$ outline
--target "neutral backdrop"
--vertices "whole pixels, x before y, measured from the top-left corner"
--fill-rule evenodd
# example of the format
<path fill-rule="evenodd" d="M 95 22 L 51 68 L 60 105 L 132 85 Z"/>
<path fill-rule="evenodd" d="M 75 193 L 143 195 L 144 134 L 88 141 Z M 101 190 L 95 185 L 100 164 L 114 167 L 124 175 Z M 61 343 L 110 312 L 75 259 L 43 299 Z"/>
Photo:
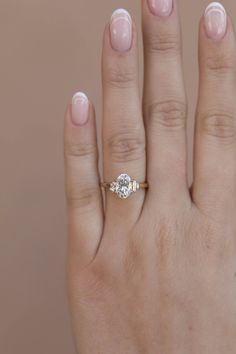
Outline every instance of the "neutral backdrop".
<path fill-rule="evenodd" d="M 66 104 L 76 90 L 84 90 L 96 105 L 98 122 L 101 122 L 101 83 L 100 62 L 102 33 L 112 11 L 118 7 L 124 7 L 130 10 L 140 29 L 140 0 L 0 0 L 0 244 L 0 354 L 75 354 L 71 331 L 66 297 L 64 264 L 66 251 L 66 227 L 63 182 L 63 155 L 62 140 L 63 120 Z M 197 89 L 197 43 L 198 21 L 208 2 L 203 0 L 179 0 L 181 10 L 184 45 L 184 60 L 186 84 L 189 101 L 189 144 L 191 152 L 192 140 L 192 132 Z M 225 0 L 224 4 L 236 21 L 236 0 Z M 191 172 L 191 157 L 188 165 Z M 142 63 L 141 49 L 140 58 Z"/>

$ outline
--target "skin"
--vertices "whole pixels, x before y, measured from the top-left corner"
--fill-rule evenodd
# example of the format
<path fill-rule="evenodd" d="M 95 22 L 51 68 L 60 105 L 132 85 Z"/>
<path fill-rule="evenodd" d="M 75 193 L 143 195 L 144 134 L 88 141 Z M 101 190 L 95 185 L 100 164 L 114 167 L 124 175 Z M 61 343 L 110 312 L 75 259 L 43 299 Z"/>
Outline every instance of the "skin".
<path fill-rule="evenodd" d="M 186 134 L 187 105 L 182 73 L 181 38 L 177 5 L 175 0 L 172 13 L 164 18 L 152 15 L 146 0 L 142 0 L 142 7 L 145 71 L 143 106 L 138 87 L 137 35 L 134 23 L 131 49 L 121 54 L 112 48 L 108 24 L 104 32 L 102 67 L 103 91 L 103 172 L 105 181 L 113 180 L 124 171 L 137 180 L 149 182 L 149 189 L 138 191 L 125 201 L 108 191 L 102 196 L 97 165 L 98 153 L 96 138 L 95 115 L 93 105 L 89 102 L 89 120 L 81 126 L 72 123 L 72 106 L 68 106 L 65 122 L 65 154 L 66 188 L 68 211 L 68 290 L 76 347 L 80 354 L 140 353 L 157 354 L 235 354 L 236 348 L 236 121 L 236 41 L 231 19 L 227 19 L 227 32 L 222 39 L 215 41 L 207 36 L 203 17 L 200 22 L 199 37 L 199 56 L 200 76 L 199 93 L 196 115 L 193 183 L 190 189 L 187 182 L 187 157 Z"/>

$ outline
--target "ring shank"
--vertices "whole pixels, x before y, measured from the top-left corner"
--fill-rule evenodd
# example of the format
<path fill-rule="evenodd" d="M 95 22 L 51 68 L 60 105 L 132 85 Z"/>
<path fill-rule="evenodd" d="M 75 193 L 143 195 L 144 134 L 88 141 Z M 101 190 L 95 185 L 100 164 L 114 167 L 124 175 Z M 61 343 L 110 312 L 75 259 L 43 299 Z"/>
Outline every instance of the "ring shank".
<path fill-rule="evenodd" d="M 111 183 L 113 182 L 101 182 L 101 187 L 106 189 L 106 188 L 110 189 Z M 140 189 L 144 189 L 148 188 L 148 183 L 146 182 L 141 182 L 143 183 L 139 183 L 139 187 Z"/>
<path fill-rule="evenodd" d="M 100 185 L 102 188 L 110 188 L 111 183 L 107 182 L 101 182 Z"/>
<path fill-rule="evenodd" d="M 143 183 L 139 183 L 139 188 L 145 189 L 148 188 L 148 183 L 146 182 L 141 182 Z"/>

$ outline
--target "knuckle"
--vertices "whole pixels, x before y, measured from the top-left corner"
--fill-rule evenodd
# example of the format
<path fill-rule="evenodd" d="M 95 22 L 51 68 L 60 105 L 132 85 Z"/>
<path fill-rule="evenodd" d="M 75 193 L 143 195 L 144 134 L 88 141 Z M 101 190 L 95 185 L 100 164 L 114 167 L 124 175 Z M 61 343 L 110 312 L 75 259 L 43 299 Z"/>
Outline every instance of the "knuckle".
<path fill-rule="evenodd" d="M 148 116 L 151 121 L 161 127 L 167 129 L 174 129 L 185 128 L 186 122 L 186 112 L 187 110 L 186 103 L 178 101 L 172 100 L 167 101 L 157 102 L 152 103 L 148 106 L 147 111 Z"/>
<path fill-rule="evenodd" d="M 156 226 L 156 236 L 155 243 L 160 261 L 161 262 L 166 262 L 169 258 L 170 260 L 173 253 L 177 246 L 177 239 L 174 232 L 173 228 L 168 221 L 163 218 L 163 220 L 160 220 L 158 224 Z"/>
<path fill-rule="evenodd" d="M 236 129 L 235 118 L 232 114 L 224 112 L 221 112 L 211 111 L 207 113 L 201 118 L 200 118 L 203 125 L 203 130 L 207 135 L 225 140 L 227 142 L 233 142 L 235 139 L 236 133 Z"/>
<path fill-rule="evenodd" d="M 180 42 L 177 35 L 175 34 L 164 34 L 160 33 L 155 35 L 151 34 L 150 34 L 147 39 L 147 50 L 152 53 L 167 53 L 171 54 L 172 53 L 177 54 L 181 52 L 180 43 Z"/>
<path fill-rule="evenodd" d="M 232 73 L 232 71 L 235 71 L 235 64 L 232 59 L 232 56 L 226 56 L 228 55 L 222 53 L 214 56 L 210 56 L 206 58 L 206 67 L 208 71 L 216 75 L 221 74 L 227 74 L 228 72 Z"/>
<path fill-rule="evenodd" d="M 97 199 L 96 197 L 99 191 L 95 188 L 87 188 L 81 189 L 81 187 L 75 185 L 73 186 L 68 186 L 66 195 L 67 199 L 67 204 L 69 208 L 76 209 L 87 210 L 94 206 L 95 202 Z"/>
<path fill-rule="evenodd" d="M 105 79 L 105 83 L 109 86 L 113 88 L 126 88 L 133 87 L 136 80 L 136 75 L 137 75 L 134 69 L 127 66 L 125 65 L 117 64 L 106 68 L 104 77 Z"/>
<path fill-rule="evenodd" d="M 134 161 L 139 159 L 143 157 L 145 153 L 145 145 L 143 137 L 142 138 L 138 132 L 137 135 L 133 132 L 126 132 L 122 133 L 118 133 L 110 138 L 107 143 L 107 148 L 112 157 L 113 162 L 125 162 Z"/>
<path fill-rule="evenodd" d="M 95 279 L 97 284 L 100 284 L 100 289 L 108 289 L 112 280 L 112 284 L 118 284 L 123 274 L 122 273 L 122 269 L 120 263 L 121 262 L 116 262 L 114 257 L 109 256 L 105 257 L 99 257 L 99 254 L 90 265 L 90 271 L 93 276 L 93 279 Z"/>
<path fill-rule="evenodd" d="M 137 274 L 137 272 L 140 272 L 140 268 L 144 269 L 145 267 L 146 257 L 149 251 L 145 248 L 146 244 L 141 233 L 137 232 L 134 237 L 130 237 L 128 242 L 128 246 L 124 255 L 122 265 L 125 273 L 127 277 Z"/>
<path fill-rule="evenodd" d="M 208 222 L 209 223 L 202 223 L 202 227 L 197 231 L 190 233 L 195 239 L 200 250 L 200 254 L 205 258 L 207 254 L 207 257 L 211 256 L 215 261 L 216 257 L 219 260 L 224 258 L 227 252 L 228 246 L 230 245 L 230 241 L 225 238 L 222 238 L 222 231 L 219 226 L 214 223 L 214 225 Z"/>
<path fill-rule="evenodd" d="M 97 148 L 95 144 L 89 143 L 82 143 L 78 141 L 70 142 L 72 141 L 66 141 L 65 144 L 65 156 L 74 158 L 73 157 L 77 158 L 77 157 L 96 156 L 97 154 Z"/>

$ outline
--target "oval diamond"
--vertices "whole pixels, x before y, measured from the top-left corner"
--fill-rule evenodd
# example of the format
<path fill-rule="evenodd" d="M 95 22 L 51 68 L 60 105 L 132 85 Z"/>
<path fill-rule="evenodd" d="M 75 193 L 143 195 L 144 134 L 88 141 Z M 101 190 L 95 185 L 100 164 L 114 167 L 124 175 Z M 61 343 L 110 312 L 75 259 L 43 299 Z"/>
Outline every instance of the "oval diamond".
<path fill-rule="evenodd" d="M 129 175 L 125 174 L 122 174 L 117 178 L 115 191 L 118 196 L 122 199 L 125 199 L 129 197 L 133 191 L 132 182 L 131 178 Z"/>

